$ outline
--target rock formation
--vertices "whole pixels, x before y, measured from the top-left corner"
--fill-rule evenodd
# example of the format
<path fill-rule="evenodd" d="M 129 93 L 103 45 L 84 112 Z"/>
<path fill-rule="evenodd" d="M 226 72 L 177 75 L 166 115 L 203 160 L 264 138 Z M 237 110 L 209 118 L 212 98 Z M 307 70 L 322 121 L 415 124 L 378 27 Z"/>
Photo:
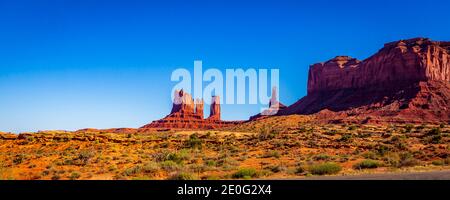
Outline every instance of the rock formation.
<path fill-rule="evenodd" d="M 210 120 L 219 120 L 220 122 L 220 100 L 219 96 L 213 96 L 211 100 L 210 115 L 208 118 Z"/>
<path fill-rule="evenodd" d="M 279 112 L 285 109 L 286 107 L 285 105 L 280 102 L 279 101 L 277 97 L 278 95 L 276 86 L 272 88 L 271 98 L 269 102 L 269 108 L 258 114 L 250 117 L 250 120 L 253 120 L 267 117 L 268 116 L 276 115 Z"/>
<path fill-rule="evenodd" d="M 219 96 L 213 96 L 212 99 L 210 117 L 204 120 L 204 103 L 203 99 L 198 99 L 194 100 L 190 94 L 185 92 L 182 90 L 179 91 L 177 90 L 174 95 L 174 99 L 172 108 L 171 113 L 162 119 L 154 121 L 140 128 L 143 129 L 153 128 L 160 129 L 209 129 L 218 128 L 231 125 L 240 123 L 240 121 L 222 121 L 220 117 L 220 105 Z"/>
<path fill-rule="evenodd" d="M 450 115 L 450 42 L 442 42 L 434 41 L 424 38 L 416 38 L 388 43 L 374 55 L 362 61 L 346 56 L 338 56 L 326 62 L 311 65 L 309 70 L 307 96 L 285 109 L 281 114 L 309 114 L 318 113 L 318 117 L 327 113 L 325 118 L 332 120 L 342 121 L 359 118 L 366 122 L 371 121 L 396 122 L 449 122 Z M 330 112 L 334 113 L 331 118 Z"/>

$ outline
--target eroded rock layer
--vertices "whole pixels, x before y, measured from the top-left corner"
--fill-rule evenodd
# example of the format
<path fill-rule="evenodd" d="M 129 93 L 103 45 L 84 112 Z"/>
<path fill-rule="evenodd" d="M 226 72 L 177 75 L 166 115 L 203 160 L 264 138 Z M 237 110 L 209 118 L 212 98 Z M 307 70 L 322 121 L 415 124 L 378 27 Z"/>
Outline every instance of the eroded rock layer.
<path fill-rule="evenodd" d="M 357 118 L 367 122 L 373 121 L 396 122 L 448 122 L 450 118 L 450 42 L 438 42 L 423 38 L 417 38 L 388 43 L 374 55 L 362 61 L 346 56 L 338 56 L 326 62 L 315 64 L 310 66 L 308 81 L 308 95 L 286 109 L 281 114 L 312 114 L 317 113 L 325 119 L 343 121 Z"/>

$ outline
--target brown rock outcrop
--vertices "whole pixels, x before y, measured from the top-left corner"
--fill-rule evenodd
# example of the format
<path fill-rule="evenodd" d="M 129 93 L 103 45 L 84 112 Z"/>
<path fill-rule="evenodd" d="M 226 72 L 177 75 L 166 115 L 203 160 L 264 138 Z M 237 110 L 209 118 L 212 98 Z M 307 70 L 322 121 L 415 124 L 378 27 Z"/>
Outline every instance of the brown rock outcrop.
<path fill-rule="evenodd" d="M 204 119 L 204 114 L 203 110 L 204 106 L 204 101 L 201 99 L 194 100 L 191 95 L 182 90 L 176 92 L 174 96 L 174 101 L 171 113 L 162 119 L 154 121 L 140 128 L 141 129 L 211 129 L 223 127 L 241 123 L 240 121 L 222 121 L 220 117 L 220 102 L 218 96 L 213 96 L 212 100 L 210 116 L 206 119 Z"/>
<path fill-rule="evenodd" d="M 339 118 L 348 118 L 354 116 L 381 121 L 428 121 L 432 122 L 449 121 L 450 117 L 450 42 L 438 42 L 423 38 L 415 38 L 385 44 L 383 48 L 372 56 L 362 61 L 346 56 L 339 56 L 326 62 L 312 65 L 309 71 L 307 96 L 287 108 L 282 114 L 313 114 L 325 109 L 335 112 L 345 112 L 335 116 Z"/>
<path fill-rule="evenodd" d="M 220 122 L 220 112 L 221 114 L 220 107 L 220 100 L 219 96 L 213 96 L 211 100 L 210 112 L 210 116 L 207 118 L 210 120 L 219 120 Z"/>

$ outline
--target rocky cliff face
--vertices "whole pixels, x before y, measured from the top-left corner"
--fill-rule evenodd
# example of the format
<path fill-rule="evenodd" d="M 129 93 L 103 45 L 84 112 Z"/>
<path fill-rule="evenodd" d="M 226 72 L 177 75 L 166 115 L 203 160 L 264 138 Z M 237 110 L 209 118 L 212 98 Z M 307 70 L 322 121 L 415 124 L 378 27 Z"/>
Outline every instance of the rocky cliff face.
<path fill-rule="evenodd" d="M 308 83 L 308 94 L 337 90 L 348 89 L 368 88 L 379 86 L 393 87 L 397 84 L 404 85 L 424 81 L 434 80 L 439 81 L 450 81 L 450 42 L 437 42 L 422 38 L 415 38 L 417 39 L 404 40 L 386 44 L 379 52 L 363 61 L 358 60 L 347 56 L 338 56 L 324 63 L 315 64 L 310 67 Z"/>
<path fill-rule="evenodd" d="M 450 74 L 450 42 L 438 42 L 423 38 L 413 38 L 415 39 L 404 40 L 388 43 L 374 55 L 362 61 L 346 56 L 338 56 L 324 63 L 318 63 L 310 66 L 308 81 L 308 95 L 287 108 L 282 114 L 311 114 L 326 110 L 334 112 L 346 112 L 345 116 L 364 116 L 368 114 L 368 118 L 386 117 L 392 119 L 398 117 L 407 121 L 416 120 L 447 121 L 450 117 L 450 92 L 449 88 Z"/>

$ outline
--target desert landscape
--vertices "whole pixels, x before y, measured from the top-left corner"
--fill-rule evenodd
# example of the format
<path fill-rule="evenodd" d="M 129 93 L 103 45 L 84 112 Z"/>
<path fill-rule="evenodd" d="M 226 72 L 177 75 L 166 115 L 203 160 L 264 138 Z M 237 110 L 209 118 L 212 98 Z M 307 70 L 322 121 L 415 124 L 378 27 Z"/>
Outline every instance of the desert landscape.
<path fill-rule="evenodd" d="M 0 179 L 13 180 L 142 180 L 155 179 L 159 180 L 276 179 L 304 179 L 321 176 L 353 176 L 363 174 L 375 174 L 450 170 L 450 164 L 450 42 L 435 41 L 425 38 L 416 38 L 388 43 L 374 55 L 362 61 L 346 56 L 338 56 L 328 61 L 311 65 L 308 80 L 308 94 L 292 105 L 286 106 L 274 98 L 278 95 L 275 88 L 267 110 L 244 121 L 225 121 L 221 119 L 220 103 L 217 97 L 212 98 L 209 117 L 203 118 L 203 99 L 196 99 L 182 90 L 176 91 L 173 107 L 169 115 L 139 128 L 95 129 L 84 129 L 76 131 L 41 131 L 33 133 L 0 133 Z"/>
<path fill-rule="evenodd" d="M 268 179 L 301 178 L 325 175 L 352 175 L 364 173 L 404 172 L 413 171 L 424 171 L 450 169 L 449 147 L 450 129 L 447 125 L 394 125 L 314 124 L 314 118 L 297 115 L 273 117 L 220 130 L 200 131 L 183 131 L 141 132 L 133 130 L 117 133 L 112 130 L 84 130 L 73 132 L 50 131 L 18 135 L 8 134 L 1 134 L 1 163 L 0 174 L 2 179 L 23 179 L 28 180 L 43 179 L 50 180 L 71 179 L 131 180 L 138 179 L 171 179 L 180 180 L 203 179 L 211 180 L 218 179 Z"/>

